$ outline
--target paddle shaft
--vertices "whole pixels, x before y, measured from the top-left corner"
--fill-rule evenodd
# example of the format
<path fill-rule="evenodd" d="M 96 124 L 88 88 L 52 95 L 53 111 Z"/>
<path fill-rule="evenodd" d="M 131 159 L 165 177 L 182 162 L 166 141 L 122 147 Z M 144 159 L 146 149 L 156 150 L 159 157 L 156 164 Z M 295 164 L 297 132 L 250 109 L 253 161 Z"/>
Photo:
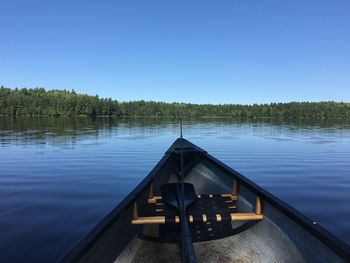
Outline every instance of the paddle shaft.
<path fill-rule="evenodd" d="M 180 188 L 177 188 L 177 192 L 178 202 L 180 212 L 181 224 L 181 248 L 182 262 L 185 263 L 195 263 L 197 262 L 193 246 L 190 230 L 188 224 L 186 213 L 185 199 L 184 180 L 184 171 L 183 148 L 183 144 L 182 139 L 180 144 L 181 146 L 181 168 L 180 172 L 181 186 L 181 192 L 179 192 Z M 182 117 L 181 119 L 181 139 L 182 137 Z"/>
<path fill-rule="evenodd" d="M 179 208 L 180 212 L 181 228 L 181 254 L 182 258 L 181 262 L 184 263 L 195 263 L 197 262 L 193 246 L 192 241 L 191 235 L 187 219 L 186 212 L 186 207 L 183 206 L 183 200 L 179 200 L 180 198 L 178 200 Z M 180 193 L 180 189 L 178 187 L 178 197 L 181 197 Z"/>

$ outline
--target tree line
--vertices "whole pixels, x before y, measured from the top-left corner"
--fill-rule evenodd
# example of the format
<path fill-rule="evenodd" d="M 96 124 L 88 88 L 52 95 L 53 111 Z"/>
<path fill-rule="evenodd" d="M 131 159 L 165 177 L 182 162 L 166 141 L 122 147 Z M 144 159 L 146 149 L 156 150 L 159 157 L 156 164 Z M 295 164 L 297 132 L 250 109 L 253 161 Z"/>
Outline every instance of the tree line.
<path fill-rule="evenodd" d="M 46 90 L 42 88 L 27 89 L 27 88 L 17 89 L 12 89 L 1 86 L 0 91 L 0 115 L 9 116 L 37 116 L 41 115 L 52 116 L 73 116 L 77 115 L 92 116 L 144 117 L 178 117 L 181 110 L 182 116 L 198 118 L 209 117 L 255 118 L 350 118 L 350 103 L 338 102 L 301 102 L 258 104 L 249 105 L 233 104 L 225 104 L 215 105 L 211 104 L 169 103 L 150 101 L 135 101 L 123 102 L 107 98 L 101 98 L 84 94 L 79 94 L 74 91 L 62 90 Z"/>

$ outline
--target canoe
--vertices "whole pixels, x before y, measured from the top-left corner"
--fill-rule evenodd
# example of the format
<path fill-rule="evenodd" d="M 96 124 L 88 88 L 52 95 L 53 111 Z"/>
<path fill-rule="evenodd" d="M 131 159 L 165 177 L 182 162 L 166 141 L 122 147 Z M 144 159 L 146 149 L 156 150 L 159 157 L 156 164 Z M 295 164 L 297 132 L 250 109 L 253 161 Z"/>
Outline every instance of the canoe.
<path fill-rule="evenodd" d="M 350 247 L 345 243 L 319 225 L 237 172 L 186 139 L 178 138 L 166 152 L 159 162 L 137 187 L 98 224 L 65 254 L 58 261 L 59 263 L 72 262 L 181 262 L 180 241 L 181 224 L 178 212 L 164 202 L 161 190 L 162 185 L 179 182 L 180 167 L 180 156 L 183 155 L 183 165 L 184 181 L 194 186 L 197 198 L 188 208 L 186 214 L 197 262 L 344 262 L 350 262 Z"/>

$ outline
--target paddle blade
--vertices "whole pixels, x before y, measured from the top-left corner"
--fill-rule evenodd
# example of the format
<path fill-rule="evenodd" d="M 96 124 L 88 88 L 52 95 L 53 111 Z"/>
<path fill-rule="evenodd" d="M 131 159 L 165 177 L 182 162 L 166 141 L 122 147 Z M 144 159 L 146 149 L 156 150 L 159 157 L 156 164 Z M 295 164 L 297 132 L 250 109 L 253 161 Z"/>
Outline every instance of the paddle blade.
<path fill-rule="evenodd" d="M 181 183 L 168 183 L 170 184 L 165 184 L 161 186 L 162 198 L 163 202 L 176 208 L 180 208 L 181 192 Z M 193 184 L 188 183 L 184 183 L 184 204 L 185 208 L 189 205 L 196 200 L 197 197 Z"/>

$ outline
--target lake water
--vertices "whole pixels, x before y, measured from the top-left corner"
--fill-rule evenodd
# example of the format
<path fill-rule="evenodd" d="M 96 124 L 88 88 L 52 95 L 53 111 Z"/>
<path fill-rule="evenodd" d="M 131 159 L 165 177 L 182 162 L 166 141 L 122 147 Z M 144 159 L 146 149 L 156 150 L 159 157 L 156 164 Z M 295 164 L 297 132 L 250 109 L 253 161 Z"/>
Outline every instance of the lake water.
<path fill-rule="evenodd" d="M 158 161 L 170 145 L 179 136 L 179 123 L 175 120 L 143 119 L 118 120 L 111 118 L 0 118 L 0 262 L 53 262 L 94 226 L 136 186 Z M 342 239 L 350 244 L 350 123 L 343 121 L 302 121 L 298 122 L 268 121 L 214 120 L 196 121 L 184 121 L 184 137 L 188 139 L 302 212 L 322 225 Z"/>

